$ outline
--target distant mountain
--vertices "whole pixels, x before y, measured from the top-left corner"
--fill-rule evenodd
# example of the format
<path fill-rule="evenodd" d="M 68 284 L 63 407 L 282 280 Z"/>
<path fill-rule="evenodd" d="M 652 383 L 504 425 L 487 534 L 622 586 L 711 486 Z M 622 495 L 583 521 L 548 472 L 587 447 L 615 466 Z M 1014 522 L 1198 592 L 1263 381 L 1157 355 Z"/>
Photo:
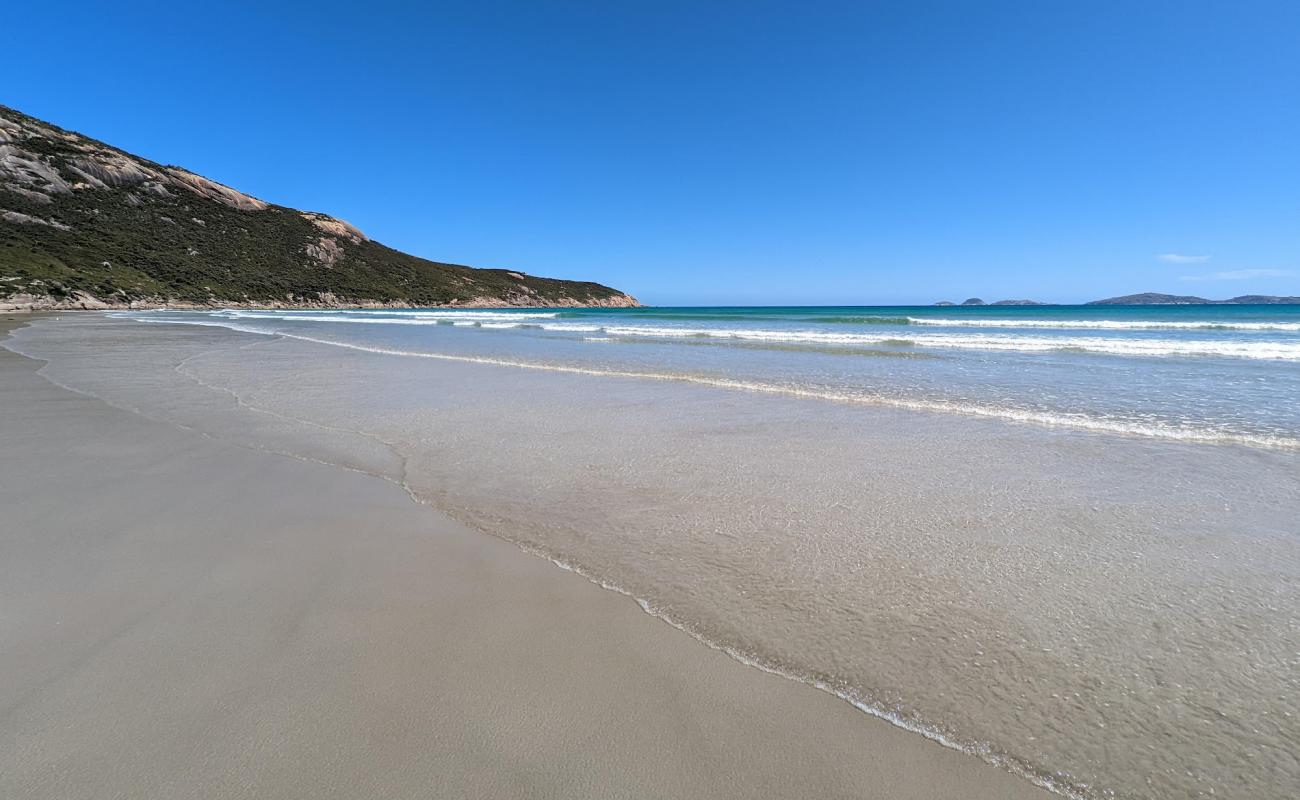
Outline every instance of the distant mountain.
<path fill-rule="evenodd" d="M 601 284 L 534 277 L 503 269 L 480 269 L 430 261 L 386 247 L 340 219 L 268 203 L 178 167 L 163 166 L 0 105 L 0 307 L 95 307 L 132 305 L 401 306 L 636 306 L 634 298 Z"/>
<path fill-rule="evenodd" d="M 1213 301 L 1193 296 L 1179 296 L 1155 293 L 1142 293 L 1092 301 L 1086 305 L 1175 305 L 1208 304 Z"/>
<path fill-rule="evenodd" d="M 998 306 L 1029 306 L 1046 305 L 1048 304 L 1030 300 L 1001 300 L 991 303 L 987 303 L 979 298 L 970 298 L 959 304 L 962 306 L 983 306 L 987 305 Z M 939 301 L 933 304 L 934 306 L 949 307 L 959 305 L 949 301 Z"/>
<path fill-rule="evenodd" d="M 1195 296 L 1183 296 L 1155 293 L 1142 293 L 1093 301 L 1085 305 L 1243 305 L 1251 304 L 1300 305 L 1300 297 L 1290 296 L 1244 295 L 1224 300 L 1212 300 Z M 948 301 L 939 301 L 933 304 L 937 307 L 968 306 L 1039 306 L 1051 304 L 1030 300 L 1000 300 L 989 304 L 978 298 L 970 298 L 959 304 Z"/>
<path fill-rule="evenodd" d="M 1239 305 L 1250 304 L 1300 304 L 1300 297 L 1284 296 L 1246 295 L 1224 300 L 1211 300 L 1195 296 L 1180 296 L 1156 293 L 1142 293 L 1092 301 L 1086 305 L 1206 305 L 1235 304 Z"/>
<path fill-rule="evenodd" d="M 1295 305 L 1300 304 L 1300 296 L 1278 296 L 1256 295 L 1244 295 L 1220 302 L 1227 304 L 1264 304 Z"/>

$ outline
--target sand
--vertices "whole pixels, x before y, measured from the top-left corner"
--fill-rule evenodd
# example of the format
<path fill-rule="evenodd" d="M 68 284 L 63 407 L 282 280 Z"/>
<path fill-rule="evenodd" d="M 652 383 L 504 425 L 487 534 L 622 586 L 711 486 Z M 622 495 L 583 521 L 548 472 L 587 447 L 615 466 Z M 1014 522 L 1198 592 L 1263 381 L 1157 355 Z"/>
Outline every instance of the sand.
<path fill-rule="evenodd" d="M 493 537 L 474 532 L 416 503 L 390 482 L 339 468 L 245 449 L 148 419 L 55 386 L 37 375 L 40 363 L 0 350 L 0 797 L 31 798 L 275 798 L 588 797 L 1029 798 L 1049 795 L 1008 774 L 872 717 L 825 693 L 745 666 L 643 613 L 635 603 Z"/>

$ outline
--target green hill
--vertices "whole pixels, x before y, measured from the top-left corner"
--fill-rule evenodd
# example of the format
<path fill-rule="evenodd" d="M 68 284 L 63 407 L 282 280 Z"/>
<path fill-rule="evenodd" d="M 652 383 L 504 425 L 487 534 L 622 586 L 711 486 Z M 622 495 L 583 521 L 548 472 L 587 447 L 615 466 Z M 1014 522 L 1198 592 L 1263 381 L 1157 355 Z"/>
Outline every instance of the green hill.
<path fill-rule="evenodd" d="M 270 204 L 177 167 L 163 166 L 0 105 L 0 307 L 89 307 L 133 305 L 305 305 L 632 306 L 636 300 L 614 289 L 595 283 L 540 278 L 502 269 L 484 269 L 434 262 L 385 247 L 346 223 L 325 215 Z"/>

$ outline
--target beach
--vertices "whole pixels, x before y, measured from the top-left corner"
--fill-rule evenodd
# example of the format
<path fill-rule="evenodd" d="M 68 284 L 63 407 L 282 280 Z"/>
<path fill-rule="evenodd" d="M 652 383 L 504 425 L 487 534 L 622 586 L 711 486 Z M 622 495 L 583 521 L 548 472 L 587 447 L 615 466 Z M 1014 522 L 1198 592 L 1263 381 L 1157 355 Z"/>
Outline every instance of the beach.
<path fill-rule="evenodd" d="M 402 759 L 366 780 L 406 773 L 425 788 L 452 774 L 453 793 L 619 796 L 1005 796 L 1044 789 L 1066 797 L 1287 796 L 1298 775 L 1296 697 L 1300 419 L 1295 415 L 1297 312 L 1287 309 L 1073 309 L 649 309 L 615 310 L 135 311 L 36 317 L 4 339 L 5 359 L 57 402 L 6 403 L 6 411 L 64 415 L 10 420 L 15 453 L 8 506 L 36 516 L 16 529 L 65 531 L 5 560 L 18 578 L 47 574 L 68 582 L 50 598 L 17 584 L 14 619 L 59 649 L 68 597 L 123 618 L 91 624 L 67 641 L 150 642 L 93 683 L 95 697 L 123 704 L 104 723 L 115 733 L 126 719 L 185 747 L 171 764 L 210 764 L 219 776 L 261 774 L 202 751 L 219 722 L 238 758 L 273 758 L 280 769 L 375 749 Z M 102 529 L 111 543 L 154 532 L 109 570 L 71 545 Z M 176 658 L 195 680 L 164 693 L 196 717 L 139 717 L 155 690 L 177 675 Z M 92 704 L 83 689 L 51 739 L 66 744 Z M 521 759 L 525 775 L 514 788 L 472 782 L 503 778 L 496 761 Z M 92 575 L 134 599 L 127 609 L 90 593 Z M 104 737 L 157 764 L 159 748 L 117 734 Z M 275 756 L 289 739 L 317 755 Z M 18 641 L 3 650 L 29 659 L 36 648 Z M 123 700 L 124 671 L 140 692 Z M 101 464 L 135 452 L 141 463 Z"/>
<path fill-rule="evenodd" d="M 0 348 L 0 528 L 0 796 L 31 798 L 194 797 L 712 797 L 1029 798 L 1047 795 L 1021 779 L 864 713 L 830 694 L 744 665 L 642 612 L 636 603 L 500 539 L 478 533 L 415 501 L 397 484 L 351 469 L 242 446 L 211 431 L 186 430 L 57 386 L 36 373 L 43 364 Z M 88 354 L 114 345 L 85 337 L 79 344 Z"/>
<path fill-rule="evenodd" d="M 366 8 L 36 3 L 6 9 L 7 92 L 0 100 L 0 800 L 550 798 L 1016 800 L 1300 800 L 1300 147 L 1300 3 L 1150 5 L 884 2 L 835 4 L 396 4 Z"/>

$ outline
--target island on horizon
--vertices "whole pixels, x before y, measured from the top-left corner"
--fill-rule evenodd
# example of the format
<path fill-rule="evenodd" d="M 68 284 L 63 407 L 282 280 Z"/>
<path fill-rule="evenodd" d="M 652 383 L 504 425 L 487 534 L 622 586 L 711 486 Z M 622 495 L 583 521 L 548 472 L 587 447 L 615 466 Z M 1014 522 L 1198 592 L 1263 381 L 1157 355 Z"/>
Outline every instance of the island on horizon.
<path fill-rule="evenodd" d="M 1091 301 L 1081 304 L 1091 306 L 1118 305 L 1300 305 L 1300 296 L 1244 295 L 1222 300 L 1215 300 L 1194 296 L 1183 296 L 1149 292 L 1115 297 Z M 1054 304 L 1028 300 L 1002 300 L 991 303 L 987 303 L 978 298 L 970 298 L 959 304 L 948 301 L 940 301 L 933 303 L 935 307 L 978 306 L 1041 306 Z"/>

